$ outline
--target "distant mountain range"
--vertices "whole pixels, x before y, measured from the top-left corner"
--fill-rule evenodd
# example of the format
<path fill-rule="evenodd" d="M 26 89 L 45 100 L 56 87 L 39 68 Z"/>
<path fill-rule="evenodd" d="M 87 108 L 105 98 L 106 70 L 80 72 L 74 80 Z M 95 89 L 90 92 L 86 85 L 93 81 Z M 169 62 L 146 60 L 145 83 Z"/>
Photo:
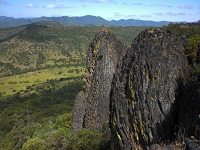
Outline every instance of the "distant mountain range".
<path fill-rule="evenodd" d="M 109 21 L 104 19 L 104 18 L 96 16 L 86 15 L 88 16 L 76 17 L 70 17 L 66 16 L 58 17 L 48 17 L 30 18 L 16 18 L 10 17 L 0 16 L 0 28 L 5 28 L 18 26 L 25 25 L 40 21 L 52 21 L 57 22 L 64 25 L 71 26 L 73 25 L 78 26 L 160 26 L 167 25 L 171 22 L 163 21 L 158 22 L 152 21 L 136 20 L 132 19 L 124 20 L 125 19 L 117 20 L 113 20 Z"/>

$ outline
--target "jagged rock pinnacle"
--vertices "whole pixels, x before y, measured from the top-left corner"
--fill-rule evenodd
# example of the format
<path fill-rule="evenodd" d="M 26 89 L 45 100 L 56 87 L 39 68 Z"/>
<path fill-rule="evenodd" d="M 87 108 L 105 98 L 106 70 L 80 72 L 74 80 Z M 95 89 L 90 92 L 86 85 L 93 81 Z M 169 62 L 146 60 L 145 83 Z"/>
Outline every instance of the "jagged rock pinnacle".
<path fill-rule="evenodd" d="M 102 31 L 97 34 L 94 39 L 92 43 L 90 44 L 87 55 L 86 70 L 86 80 L 87 84 L 86 93 L 86 109 L 83 126 L 89 129 L 96 130 L 101 130 L 104 124 L 109 122 L 109 111 L 110 97 L 111 83 L 113 79 L 113 76 L 115 72 L 119 58 L 125 53 L 125 48 L 123 44 L 113 35 L 106 29 L 104 28 L 103 27 Z"/>
<path fill-rule="evenodd" d="M 72 114 L 72 119 L 73 117 L 72 124 L 73 132 L 76 133 L 81 129 L 82 129 L 84 114 L 85 116 L 85 93 L 82 91 L 80 91 L 77 95 L 75 101 Z"/>

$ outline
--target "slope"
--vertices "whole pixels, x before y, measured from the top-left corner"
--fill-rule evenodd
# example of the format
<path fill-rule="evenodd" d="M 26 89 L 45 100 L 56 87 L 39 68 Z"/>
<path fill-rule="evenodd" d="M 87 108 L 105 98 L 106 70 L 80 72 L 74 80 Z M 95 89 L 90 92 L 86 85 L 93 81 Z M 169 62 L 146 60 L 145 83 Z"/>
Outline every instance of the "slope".
<path fill-rule="evenodd" d="M 28 25 L 23 31 L 24 26 L 16 28 L 19 32 L 16 34 L 11 33 L 10 36 L 5 37 L 0 43 L 1 50 L 0 51 L 0 57 L 1 75 L 10 75 L 18 73 L 25 71 L 34 71 L 32 70 L 58 66 L 79 65 L 85 65 L 85 53 L 90 41 L 95 33 L 101 30 L 101 27 L 81 26 L 65 26 L 52 22 L 40 22 Z M 124 43 L 130 43 L 132 39 L 130 37 L 134 36 L 147 27 L 124 27 L 126 28 L 118 27 L 110 27 L 111 32 L 115 33 L 120 39 L 124 39 Z M 6 31 L 9 29 L 4 29 L 6 30 L 1 30 L 1 32 Z"/>

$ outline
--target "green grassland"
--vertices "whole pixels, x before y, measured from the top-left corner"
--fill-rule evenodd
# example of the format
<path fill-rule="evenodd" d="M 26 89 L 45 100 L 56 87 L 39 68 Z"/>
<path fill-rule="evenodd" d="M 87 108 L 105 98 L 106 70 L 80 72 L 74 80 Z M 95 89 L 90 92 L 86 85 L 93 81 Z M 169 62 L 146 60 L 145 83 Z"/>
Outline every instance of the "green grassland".
<path fill-rule="evenodd" d="M 65 83 L 66 81 L 78 78 L 84 78 L 85 70 L 83 67 L 75 67 L 71 66 L 73 67 L 56 67 L 48 69 L 44 69 L 31 72 L 23 73 L 19 75 L 16 75 L 5 77 L 0 78 L 1 95 L 6 96 L 18 93 L 20 92 L 21 94 L 26 93 L 26 94 L 31 92 L 32 93 L 36 92 L 36 91 L 41 85 L 44 86 L 44 90 L 48 87 L 52 85 L 50 84 L 56 81 L 61 81 Z"/>
<path fill-rule="evenodd" d="M 71 126 L 71 113 L 75 97 L 80 90 L 85 91 L 85 78 L 84 80 L 85 69 L 80 66 L 71 66 L 69 67 L 56 67 L 52 68 L 33 71 L 11 76 L 5 77 L 0 78 L 1 93 L 0 98 L 0 145 L 0 150 L 11 149 L 9 150 L 18 149 L 36 149 L 40 149 L 44 146 L 46 150 L 49 149 L 64 149 L 66 144 L 64 142 L 73 136 Z M 37 142 L 38 139 L 42 144 Z"/>

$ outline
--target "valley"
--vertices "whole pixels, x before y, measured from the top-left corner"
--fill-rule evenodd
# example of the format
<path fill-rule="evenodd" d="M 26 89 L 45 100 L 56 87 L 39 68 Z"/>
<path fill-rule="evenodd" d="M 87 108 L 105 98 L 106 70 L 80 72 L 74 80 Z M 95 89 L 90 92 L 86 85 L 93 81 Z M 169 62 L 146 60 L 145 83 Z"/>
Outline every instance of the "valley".
<path fill-rule="evenodd" d="M 44 149 L 66 149 L 66 144 L 65 140 L 71 142 L 71 146 L 76 147 L 73 143 L 73 139 L 71 125 L 71 114 L 73 107 L 75 97 L 79 91 L 85 91 L 86 86 L 85 75 L 85 71 L 86 53 L 91 42 L 95 34 L 102 30 L 103 27 L 93 26 L 64 26 L 54 22 L 38 22 L 29 25 L 0 29 L 0 104 L 0 125 L 0 150 L 11 149 L 28 149 L 32 145 L 36 145 L 40 148 L 44 146 Z M 133 37 L 135 37 L 143 30 L 148 27 L 108 27 L 111 32 L 117 35 L 118 38 L 128 45 L 132 42 Z M 97 136 L 101 139 L 102 134 L 90 132 L 85 129 L 83 135 Z M 85 138 L 80 141 L 85 143 Z"/>

